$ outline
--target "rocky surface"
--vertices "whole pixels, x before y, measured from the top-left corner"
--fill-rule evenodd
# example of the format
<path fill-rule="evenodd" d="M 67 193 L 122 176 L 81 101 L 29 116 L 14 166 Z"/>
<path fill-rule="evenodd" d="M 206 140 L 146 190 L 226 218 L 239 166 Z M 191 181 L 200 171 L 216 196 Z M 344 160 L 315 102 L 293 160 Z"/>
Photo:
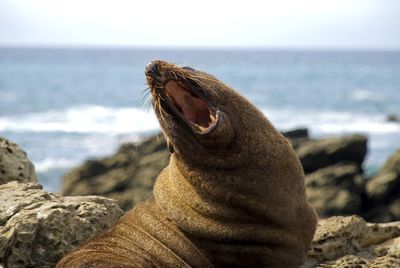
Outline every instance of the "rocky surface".
<path fill-rule="evenodd" d="M 117 200 L 122 209 L 128 210 L 133 207 L 138 203 L 147 199 L 152 196 L 152 188 L 155 180 L 162 169 L 168 164 L 170 154 L 167 148 L 166 141 L 163 135 L 159 134 L 140 144 L 128 144 L 122 145 L 114 155 L 103 159 L 86 161 L 83 165 L 69 172 L 63 179 L 62 195 L 99 195 L 111 198 Z"/>
<path fill-rule="evenodd" d="M 305 173 L 310 173 L 322 168 L 342 162 L 351 162 L 357 165 L 361 171 L 361 167 L 367 151 L 367 137 L 360 135 L 352 135 L 348 136 L 326 138 L 314 141 L 305 142 L 296 150 L 299 158 L 303 166 Z"/>
<path fill-rule="evenodd" d="M 364 192 L 364 179 L 361 175 L 358 166 L 353 163 L 340 163 L 335 165 L 320 169 L 306 176 L 307 195 L 310 202 L 316 210 L 320 217 L 324 217 L 334 215 L 347 215 L 358 214 L 361 212 L 362 204 L 362 196 Z"/>
<path fill-rule="evenodd" d="M 383 221 L 400 220 L 400 150 L 397 150 L 387 161 L 379 171 L 377 175 L 369 179 L 366 184 L 366 194 L 368 198 L 367 206 L 369 209 L 364 216 L 378 222 Z"/>
<path fill-rule="evenodd" d="M 16 144 L 9 140 L 5 138 L 0 137 L 0 185 L 14 180 L 24 182 L 37 182 L 37 178 L 35 173 L 34 166 L 28 158 L 26 153 Z"/>
<path fill-rule="evenodd" d="M 319 221 L 318 227 L 309 252 L 307 261 L 303 268 L 314 267 L 361 267 L 400 267 L 400 222 L 394 222 L 382 224 L 367 223 L 361 217 L 355 216 L 350 216 L 346 217 L 333 217 Z"/>
<path fill-rule="evenodd" d="M 25 183 L 13 181 L 0 186 L 0 265 L 10 268 L 17 267 L 53 267 L 60 258 L 83 242 L 97 234 L 111 227 L 123 213 L 118 206 L 115 201 L 105 198 L 96 196 L 74 197 L 62 197 L 43 191 L 42 186 L 35 182 Z"/>

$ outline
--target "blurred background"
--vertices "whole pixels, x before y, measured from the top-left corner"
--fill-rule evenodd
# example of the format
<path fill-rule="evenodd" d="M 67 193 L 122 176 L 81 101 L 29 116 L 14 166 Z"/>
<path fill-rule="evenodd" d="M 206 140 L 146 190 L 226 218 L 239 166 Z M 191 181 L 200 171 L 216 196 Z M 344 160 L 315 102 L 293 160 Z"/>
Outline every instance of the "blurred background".
<path fill-rule="evenodd" d="M 60 191 L 62 174 L 86 159 L 104 156 L 113 153 L 122 142 L 138 141 L 159 131 L 158 123 L 144 96 L 146 85 L 143 71 L 147 61 L 161 59 L 204 70 L 215 75 L 239 91 L 257 105 L 281 131 L 305 126 L 314 138 L 351 133 L 360 133 L 368 136 L 368 154 L 364 166 L 367 173 L 373 174 L 400 145 L 400 88 L 400 2 L 395 0 L 379 0 L 227 1 L 196 1 L 52 0 L 0 0 L 0 135 L 9 138 L 24 148 L 35 165 L 40 182 L 50 191 Z"/>

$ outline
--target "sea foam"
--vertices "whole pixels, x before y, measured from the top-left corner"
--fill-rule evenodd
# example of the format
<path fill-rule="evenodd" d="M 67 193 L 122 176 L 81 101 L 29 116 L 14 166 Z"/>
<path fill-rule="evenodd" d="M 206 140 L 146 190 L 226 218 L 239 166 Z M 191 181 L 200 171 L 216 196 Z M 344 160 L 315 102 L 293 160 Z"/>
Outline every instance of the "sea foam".
<path fill-rule="evenodd" d="M 110 133 L 108 134 L 130 133 L 153 130 L 158 128 L 158 123 L 154 113 L 150 110 L 147 112 L 138 108 L 115 108 L 91 105 L 81 106 L 58 110 L 51 110 L 43 112 L 4 117 L 0 117 L 0 131 L 33 132 L 65 132 L 88 133 Z"/>
<path fill-rule="evenodd" d="M 34 162 L 36 172 L 45 172 L 52 169 L 67 169 L 77 165 L 81 163 L 78 161 L 74 161 L 70 159 L 60 158 L 57 159 L 53 158 L 46 158 L 42 160 Z"/>
<path fill-rule="evenodd" d="M 0 131 L 27 132 L 60 132 L 91 133 L 103 133 L 112 135 L 121 134 L 132 134 L 151 131 L 155 131 L 159 129 L 159 125 L 152 109 L 145 111 L 144 109 L 123 107 L 117 108 L 92 105 L 85 105 L 65 109 L 44 111 L 44 112 L 24 114 L 14 116 L 0 117 Z M 386 122 L 384 114 L 351 113 L 349 112 L 328 111 L 306 110 L 300 111 L 293 109 L 262 109 L 263 113 L 272 121 L 277 128 L 285 130 L 300 127 L 306 127 L 310 129 L 313 135 L 319 136 L 333 134 L 331 135 L 350 133 L 355 132 L 369 134 L 391 134 L 400 133 L 400 124 L 393 122 Z"/>
<path fill-rule="evenodd" d="M 300 111 L 287 109 L 285 110 L 277 110 L 263 109 L 264 114 L 279 128 L 286 130 L 299 127 L 306 127 L 310 129 L 313 135 L 317 136 L 346 134 L 351 133 L 359 133 L 375 135 L 378 134 L 391 134 L 400 133 L 400 124 L 391 122 L 385 122 L 385 114 L 378 114 L 356 113 L 332 111 L 326 111 L 308 110 Z"/>

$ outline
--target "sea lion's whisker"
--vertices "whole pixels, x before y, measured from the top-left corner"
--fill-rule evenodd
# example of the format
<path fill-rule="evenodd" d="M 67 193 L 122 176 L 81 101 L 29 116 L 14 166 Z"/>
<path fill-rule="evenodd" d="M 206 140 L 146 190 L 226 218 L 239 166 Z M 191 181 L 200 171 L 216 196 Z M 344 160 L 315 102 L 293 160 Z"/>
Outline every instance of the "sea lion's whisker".
<path fill-rule="evenodd" d="M 142 94 L 147 92 L 150 91 L 150 87 L 146 87 L 145 89 L 141 91 Z"/>
<path fill-rule="evenodd" d="M 164 116 L 168 116 L 168 114 L 160 104 L 161 111 L 163 112 Z M 163 118 L 165 122 L 166 122 L 168 126 L 172 126 L 171 125 L 168 120 L 167 120 L 164 118 Z"/>
<path fill-rule="evenodd" d="M 146 107 L 144 106 L 147 106 L 147 111 L 146 109 L 147 113 L 149 109 L 151 104 L 151 97 L 148 95 L 146 99 L 145 99 L 141 108 L 142 110 Z"/>
<path fill-rule="evenodd" d="M 155 104 L 157 104 L 157 108 L 159 112 L 161 119 L 169 128 L 170 126 L 170 122 L 169 124 L 168 120 L 165 119 L 165 115 L 167 114 L 165 110 L 163 109 L 159 99 L 158 98 L 158 102 Z"/>
<path fill-rule="evenodd" d="M 143 95 L 142 98 L 143 103 L 140 109 L 142 110 L 144 109 L 146 105 L 148 105 L 147 112 L 150 105 L 147 104 L 150 104 L 151 100 L 151 91 L 149 87 L 148 87 L 142 91 L 141 94 Z"/>
<path fill-rule="evenodd" d="M 146 89 L 144 90 L 143 90 L 141 94 L 143 95 L 142 98 L 142 100 L 144 100 L 148 97 L 150 96 L 150 90 Z"/>

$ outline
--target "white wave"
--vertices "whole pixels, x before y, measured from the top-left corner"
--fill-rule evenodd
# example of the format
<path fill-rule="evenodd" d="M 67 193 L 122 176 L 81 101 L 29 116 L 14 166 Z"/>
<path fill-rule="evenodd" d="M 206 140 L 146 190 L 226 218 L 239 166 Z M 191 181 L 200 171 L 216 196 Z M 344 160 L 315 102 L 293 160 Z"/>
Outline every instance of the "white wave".
<path fill-rule="evenodd" d="M 67 159 L 58 159 L 46 158 L 40 161 L 33 161 L 35 167 L 35 171 L 38 172 L 45 172 L 52 169 L 63 168 L 70 168 L 80 163 L 78 162 Z"/>
<path fill-rule="evenodd" d="M 384 100 L 385 98 L 383 95 L 377 92 L 375 92 L 367 90 L 363 90 L 359 89 L 360 90 L 355 90 L 351 92 L 350 98 L 356 101 L 376 100 Z"/>
<path fill-rule="evenodd" d="M 114 108 L 98 106 L 79 106 L 61 110 L 51 110 L 39 113 L 28 114 L 15 116 L 0 117 L 0 131 L 12 131 L 23 132 L 27 131 L 36 132 L 68 132 L 109 134 L 113 136 L 120 134 L 137 134 L 143 132 L 155 131 L 159 129 L 159 125 L 154 113 L 150 108 L 149 112 L 136 108 Z M 290 129 L 298 127 L 308 127 L 312 133 L 318 135 L 335 134 L 357 132 L 369 134 L 400 133 L 400 124 L 391 122 L 385 122 L 385 114 L 370 114 L 330 111 L 285 109 L 279 110 L 263 109 L 264 114 L 280 129 Z"/>
<path fill-rule="evenodd" d="M 400 133 L 400 124 L 388 122 L 385 121 L 385 115 L 356 113 L 329 111 L 315 111 L 311 110 L 307 111 L 287 110 L 278 111 L 274 110 L 263 110 L 264 114 L 280 129 L 290 129 L 298 127 L 306 127 L 310 129 L 313 134 L 318 135 L 353 133 L 355 132 L 369 134 L 389 134 Z"/>
<path fill-rule="evenodd" d="M 12 131 L 53 132 L 58 132 L 97 133 L 109 133 L 113 134 L 128 133 L 154 130 L 158 128 L 158 122 L 152 110 L 148 112 L 135 108 L 113 108 L 98 106 L 79 106 L 61 110 L 53 110 L 37 113 L 14 116 L 0 117 L 0 131 Z"/>

